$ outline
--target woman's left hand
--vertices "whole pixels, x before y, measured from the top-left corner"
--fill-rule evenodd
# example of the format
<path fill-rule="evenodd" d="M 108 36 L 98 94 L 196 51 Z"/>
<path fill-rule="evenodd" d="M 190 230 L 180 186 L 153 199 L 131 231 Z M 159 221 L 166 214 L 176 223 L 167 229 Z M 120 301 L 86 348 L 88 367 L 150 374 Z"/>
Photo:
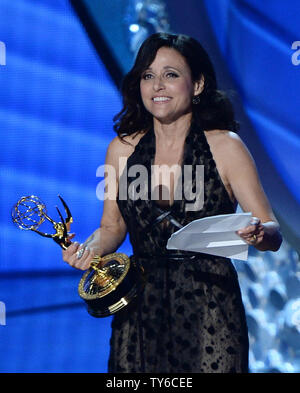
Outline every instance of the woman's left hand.
<path fill-rule="evenodd" d="M 254 246 L 258 246 L 263 241 L 264 233 L 264 227 L 259 218 L 255 217 L 252 217 L 252 221 L 251 221 L 250 225 L 235 232 L 240 236 L 240 237 L 250 245 Z"/>

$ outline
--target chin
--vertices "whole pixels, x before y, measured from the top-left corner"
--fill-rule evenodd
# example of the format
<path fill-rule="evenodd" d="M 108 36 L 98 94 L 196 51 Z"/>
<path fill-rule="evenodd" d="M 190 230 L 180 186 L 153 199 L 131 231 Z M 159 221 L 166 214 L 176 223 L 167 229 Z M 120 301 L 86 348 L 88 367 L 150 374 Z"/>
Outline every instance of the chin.
<path fill-rule="evenodd" d="M 162 124 L 170 124 L 176 120 L 177 119 L 173 117 L 159 116 L 153 115 L 153 117 L 154 119 Z"/>
<path fill-rule="evenodd" d="M 178 119 L 186 117 L 189 113 L 182 113 L 178 114 L 174 114 L 166 116 L 161 116 L 153 114 L 153 118 L 160 122 L 160 123 L 165 124 L 170 124 L 178 120 Z"/>

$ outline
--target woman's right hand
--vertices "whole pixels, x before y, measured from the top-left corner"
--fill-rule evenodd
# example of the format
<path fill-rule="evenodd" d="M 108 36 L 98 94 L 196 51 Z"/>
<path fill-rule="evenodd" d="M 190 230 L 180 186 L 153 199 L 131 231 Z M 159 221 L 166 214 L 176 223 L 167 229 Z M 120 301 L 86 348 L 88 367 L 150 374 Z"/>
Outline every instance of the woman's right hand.
<path fill-rule="evenodd" d="M 82 244 L 81 245 L 77 242 L 73 242 L 67 249 L 62 251 L 63 260 L 71 266 L 77 269 L 82 270 L 86 270 L 89 268 L 93 258 L 95 257 L 94 251 L 90 249 Z M 74 237 L 75 236 L 71 236 L 70 235 L 69 240 Z"/>

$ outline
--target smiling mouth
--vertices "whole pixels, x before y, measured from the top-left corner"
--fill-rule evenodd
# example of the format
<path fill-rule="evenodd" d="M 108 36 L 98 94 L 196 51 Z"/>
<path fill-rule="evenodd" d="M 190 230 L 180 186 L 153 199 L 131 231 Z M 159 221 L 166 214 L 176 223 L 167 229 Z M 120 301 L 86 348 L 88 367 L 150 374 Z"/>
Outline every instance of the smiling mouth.
<path fill-rule="evenodd" d="M 169 97 L 153 97 L 152 100 L 153 102 L 158 103 L 164 103 L 169 101 L 172 99 Z"/>

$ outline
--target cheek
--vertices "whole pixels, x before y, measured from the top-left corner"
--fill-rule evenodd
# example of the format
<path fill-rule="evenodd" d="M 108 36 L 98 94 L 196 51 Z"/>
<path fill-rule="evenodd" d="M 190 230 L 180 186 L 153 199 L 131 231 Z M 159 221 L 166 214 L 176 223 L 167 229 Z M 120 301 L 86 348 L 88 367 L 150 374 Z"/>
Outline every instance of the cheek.
<path fill-rule="evenodd" d="M 150 85 L 149 81 L 143 81 L 143 79 L 140 83 L 140 89 L 141 95 L 145 95 L 149 94 L 149 93 L 151 89 L 151 83 Z"/>
<path fill-rule="evenodd" d="M 180 100 L 187 100 L 188 98 L 192 98 L 193 94 L 193 88 L 192 84 L 185 80 L 180 80 L 182 81 L 177 81 L 177 83 L 169 87 L 169 92 L 172 93 L 170 94 L 175 96 Z"/>
<path fill-rule="evenodd" d="M 142 83 L 140 85 L 140 92 L 141 98 L 144 104 L 145 106 L 145 104 L 149 98 L 150 93 L 149 90 L 148 86 Z"/>
<path fill-rule="evenodd" d="M 183 92 L 184 90 L 185 94 L 186 95 L 190 97 L 193 97 L 194 89 L 193 84 L 188 81 L 187 81 L 181 86 Z"/>

